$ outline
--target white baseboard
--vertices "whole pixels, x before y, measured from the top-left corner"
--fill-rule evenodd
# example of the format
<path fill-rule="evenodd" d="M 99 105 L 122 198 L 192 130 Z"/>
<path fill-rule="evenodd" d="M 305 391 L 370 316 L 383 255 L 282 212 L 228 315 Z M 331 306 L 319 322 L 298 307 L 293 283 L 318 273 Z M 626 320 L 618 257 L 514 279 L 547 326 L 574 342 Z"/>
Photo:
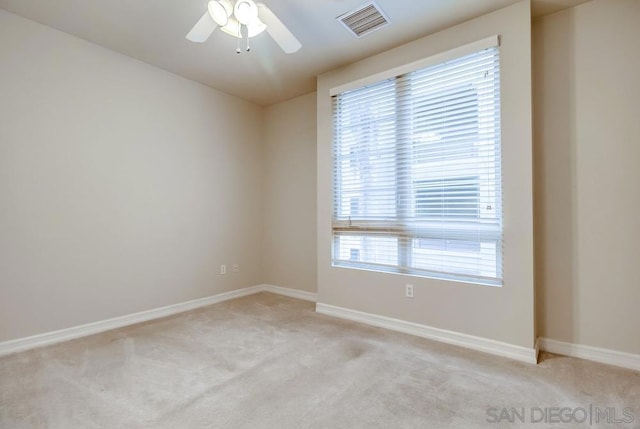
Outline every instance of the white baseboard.
<path fill-rule="evenodd" d="M 472 349 L 533 364 L 537 364 L 537 348 L 527 348 L 489 339 L 455 332 L 432 327 L 420 324 L 339 307 L 321 303 L 316 303 L 316 312 L 327 315 L 350 320 L 370 325 L 384 328 L 425 338 Z"/>
<path fill-rule="evenodd" d="M 559 354 L 598 362 L 630 369 L 640 371 L 640 355 L 596 347 L 570 343 L 555 340 L 541 337 L 539 340 L 541 349 L 551 353 Z"/>
<path fill-rule="evenodd" d="M 267 284 L 261 285 L 263 291 L 269 292 L 298 299 L 307 301 L 316 302 L 317 300 L 317 293 L 313 293 L 305 291 L 294 289 L 286 288 L 278 286 Z"/>
<path fill-rule="evenodd" d="M 269 292 L 286 296 L 315 302 L 317 294 L 265 284 L 218 294 L 194 300 L 149 310 L 113 318 L 31 336 L 8 341 L 0 342 L 0 356 L 6 355 L 48 345 L 54 344 L 110 330 L 165 317 L 229 300 L 238 298 L 261 292 Z"/>
<path fill-rule="evenodd" d="M 595 347 L 563 342 L 546 338 L 540 338 L 532 349 L 488 339 L 435 328 L 424 325 L 324 304 L 318 303 L 315 310 L 319 313 L 393 330 L 514 359 L 530 363 L 536 363 L 539 349 L 558 354 L 580 358 L 640 371 L 640 355 Z M 294 298 L 313 302 L 317 302 L 317 294 L 268 284 L 263 284 L 176 304 L 118 317 L 4 342 L 0 342 L 0 356 L 14 353 L 78 338 L 172 315 L 261 292 L 268 292 Z"/>

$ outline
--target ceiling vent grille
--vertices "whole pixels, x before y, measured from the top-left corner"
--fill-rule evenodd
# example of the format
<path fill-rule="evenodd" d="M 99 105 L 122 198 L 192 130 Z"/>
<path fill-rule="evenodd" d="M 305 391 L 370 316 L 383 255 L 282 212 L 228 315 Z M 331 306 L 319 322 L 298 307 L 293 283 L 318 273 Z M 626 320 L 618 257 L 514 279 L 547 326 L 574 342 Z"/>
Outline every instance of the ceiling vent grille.
<path fill-rule="evenodd" d="M 357 37 L 361 37 L 385 26 L 389 24 L 389 20 L 379 7 L 375 2 L 369 2 L 357 8 L 338 17 L 337 20 L 339 21 Z"/>

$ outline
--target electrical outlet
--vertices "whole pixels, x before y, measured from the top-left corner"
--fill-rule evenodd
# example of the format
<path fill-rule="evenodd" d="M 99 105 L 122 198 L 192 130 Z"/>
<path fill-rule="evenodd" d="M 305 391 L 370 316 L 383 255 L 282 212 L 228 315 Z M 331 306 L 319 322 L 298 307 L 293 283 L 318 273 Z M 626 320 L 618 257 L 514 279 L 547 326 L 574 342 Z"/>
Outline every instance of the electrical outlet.
<path fill-rule="evenodd" d="M 226 273 L 226 264 L 225 266 L 224 264 L 220 266 L 220 273 L 221 275 L 225 275 Z"/>
<path fill-rule="evenodd" d="M 413 285 L 411 284 L 406 284 L 405 289 L 405 296 L 408 298 L 413 298 L 414 296 L 414 292 Z"/>
<path fill-rule="evenodd" d="M 239 266 L 238 264 L 234 264 L 232 268 L 233 270 L 233 272 L 239 272 Z"/>

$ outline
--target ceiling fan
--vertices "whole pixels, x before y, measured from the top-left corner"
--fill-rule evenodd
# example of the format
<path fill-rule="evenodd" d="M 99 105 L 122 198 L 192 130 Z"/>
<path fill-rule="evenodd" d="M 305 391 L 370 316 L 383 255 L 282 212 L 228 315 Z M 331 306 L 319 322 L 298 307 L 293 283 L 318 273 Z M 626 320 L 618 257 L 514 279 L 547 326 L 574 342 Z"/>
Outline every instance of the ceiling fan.
<path fill-rule="evenodd" d="M 211 0 L 208 4 L 208 9 L 186 36 L 189 41 L 200 43 L 205 42 L 218 26 L 226 33 L 239 39 L 236 53 L 240 53 L 240 39 L 246 39 L 246 51 L 250 50 L 248 39 L 256 36 L 265 30 L 282 49 L 286 53 L 295 53 L 301 48 L 301 44 L 298 40 L 266 5 L 262 3 L 256 3 L 252 0 L 236 0 L 234 4 L 233 0 Z"/>

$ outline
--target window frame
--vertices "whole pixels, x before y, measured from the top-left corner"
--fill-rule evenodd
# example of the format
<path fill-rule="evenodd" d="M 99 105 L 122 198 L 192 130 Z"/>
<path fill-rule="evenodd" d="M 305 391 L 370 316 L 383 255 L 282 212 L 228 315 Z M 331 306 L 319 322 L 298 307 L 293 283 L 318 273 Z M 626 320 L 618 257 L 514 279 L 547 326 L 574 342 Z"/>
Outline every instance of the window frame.
<path fill-rule="evenodd" d="M 496 241 L 496 252 L 501 253 L 496 258 L 498 278 L 484 278 L 480 276 L 449 273 L 435 273 L 431 271 L 411 268 L 412 248 L 416 247 L 414 240 L 438 240 L 442 238 L 432 232 L 437 225 L 429 225 L 429 222 L 407 222 L 410 210 L 417 210 L 404 204 L 396 204 L 396 217 L 391 220 L 369 220 L 335 219 L 336 207 L 332 211 L 332 233 L 333 239 L 332 266 L 416 275 L 420 277 L 433 278 L 498 286 L 502 285 L 502 216 L 500 216 L 500 225 L 494 230 L 487 228 L 486 237 L 478 235 L 478 239 L 494 240 L 496 236 L 501 236 Z M 499 36 L 493 36 L 460 48 L 419 61 L 334 88 L 330 91 L 332 96 L 348 91 L 380 83 L 386 79 L 396 79 L 403 74 L 409 73 L 452 60 L 492 47 L 499 47 Z M 342 259 L 335 257 L 340 251 L 340 239 L 345 236 L 358 237 L 375 237 L 378 233 L 380 237 L 395 238 L 398 243 L 397 264 L 388 265 L 354 261 L 350 258 Z M 396 199 L 403 202 L 412 201 L 417 205 L 417 199 L 405 196 L 412 191 L 411 186 L 396 186 L 395 189 L 401 196 Z M 463 227 L 458 233 L 457 239 L 464 243 L 465 232 Z M 498 119 L 497 151 L 500 151 L 500 128 Z M 399 176 L 399 182 L 408 184 L 412 181 Z M 334 177 L 333 194 L 339 192 L 334 183 L 341 180 Z M 398 171 L 398 175 L 411 176 L 410 172 Z M 495 209 L 502 210 L 502 201 Z M 338 174 L 334 165 L 333 174 Z M 452 93 L 460 92 L 453 88 Z M 411 144 L 409 139 L 404 144 Z M 498 117 L 502 113 L 498 110 Z M 334 111 L 333 120 L 336 120 Z M 357 204 L 360 208 L 361 201 Z M 498 87 L 498 97 L 500 92 Z"/>

